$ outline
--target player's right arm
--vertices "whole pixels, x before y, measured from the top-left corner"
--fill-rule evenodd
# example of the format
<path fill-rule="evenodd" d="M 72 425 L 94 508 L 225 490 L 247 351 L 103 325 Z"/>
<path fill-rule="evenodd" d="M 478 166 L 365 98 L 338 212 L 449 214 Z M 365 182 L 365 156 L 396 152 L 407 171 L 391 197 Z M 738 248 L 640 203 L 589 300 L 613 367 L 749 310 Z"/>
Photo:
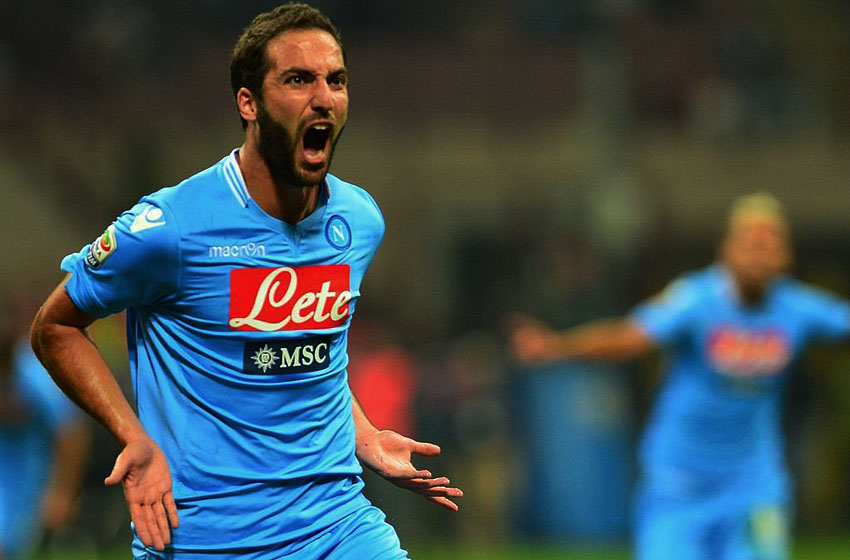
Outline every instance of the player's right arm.
<path fill-rule="evenodd" d="M 640 305 L 628 316 L 591 322 L 563 331 L 554 330 L 543 323 L 527 316 L 516 316 L 510 321 L 509 330 L 511 350 L 515 359 L 521 363 L 532 363 L 565 359 L 628 360 L 642 356 L 662 346 L 672 344 L 689 329 L 699 302 L 699 288 L 695 282 L 686 278 L 672 283 L 658 296 Z"/>
<path fill-rule="evenodd" d="M 564 359 L 625 360 L 636 358 L 649 352 L 656 348 L 656 343 L 640 324 L 629 317 L 598 320 L 563 331 L 554 330 L 545 324 L 527 316 L 516 316 L 511 320 L 510 337 L 512 355 L 521 363 L 543 362 Z"/>
<path fill-rule="evenodd" d="M 144 199 L 113 222 L 96 241 L 64 259 L 61 268 L 70 274 L 49 297 L 37 315 L 31 331 L 32 346 L 58 385 L 80 406 L 105 426 L 124 446 L 105 484 L 121 483 L 136 532 L 145 545 L 161 549 L 170 542 L 170 525 L 175 528 L 178 522 L 169 467 L 161 449 L 146 432 L 94 344 L 88 337 L 86 329 L 95 319 L 107 316 L 128 308 L 150 310 L 178 291 L 180 238 L 176 220 L 164 203 L 164 198 L 177 191 L 166 189 Z"/>
<path fill-rule="evenodd" d="M 145 431 L 98 350 L 87 334 L 86 328 L 95 320 L 75 306 L 65 288 L 67 277 L 47 299 L 35 317 L 31 330 L 31 341 L 33 349 L 59 387 L 76 403 L 106 427 L 123 446 L 112 472 L 104 482 L 109 485 L 122 483 L 130 514 L 139 536 L 145 544 L 161 550 L 170 542 L 169 522 L 172 527 L 178 526 L 177 511 L 171 491 L 171 476 L 167 462 L 161 450 Z"/>

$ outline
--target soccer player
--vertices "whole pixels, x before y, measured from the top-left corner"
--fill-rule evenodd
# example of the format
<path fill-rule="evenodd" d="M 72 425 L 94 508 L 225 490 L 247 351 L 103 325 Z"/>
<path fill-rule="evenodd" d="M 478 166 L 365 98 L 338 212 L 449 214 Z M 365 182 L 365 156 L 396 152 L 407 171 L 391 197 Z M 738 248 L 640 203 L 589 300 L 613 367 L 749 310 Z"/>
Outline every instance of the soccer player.
<path fill-rule="evenodd" d="M 0 560 L 12 560 L 25 557 L 40 530 L 50 534 L 68 525 L 72 521 L 85 468 L 89 441 L 87 424 L 81 414 L 54 384 L 25 341 L 3 336 L 0 342 Z"/>
<path fill-rule="evenodd" d="M 389 480 L 453 511 L 461 491 L 411 463 L 411 454 L 437 455 L 440 448 L 373 427 L 346 384 L 347 334 L 363 277 L 385 232 L 381 213 L 368 192 L 328 174 L 333 150 L 347 120 L 348 78 L 339 32 L 323 14 L 305 4 L 287 4 L 256 17 L 238 40 L 231 59 L 231 86 L 245 134 L 244 144 L 207 169 L 176 185 L 147 196 L 113 222 L 95 242 L 62 260 L 67 275 L 36 316 L 32 329 L 32 344 L 60 387 L 112 432 L 123 446 L 106 484 L 122 483 L 134 530 L 133 553 L 137 559 L 407 558 L 396 535 L 380 511 L 363 498 L 360 461 Z M 91 321 L 126 308 L 128 313 L 128 345 L 138 418 L 85 332 Z"/>
<path fill-rule="evenodd" d="M 759 193 L 739 198 L 733 206 L 721 248 L 721 262 L 678 278 L 659 296 L 637 307 L 629 317 L 602 321 L 559 332 L 528 318 L 518 318 L 511 335 L 513 354 L 525 363 L 554 359 L 629 359 L 663 346 L 670 354 L 669 372 L 655 404 L 642 441 L 640 459 L 642 474 L 637 494 L 634 527 L 635 554 L 639 559 L 679 560 L 784 559 L 788 554 L 789 478 L 784 463 L 780 421 L 780 399 L 790 366 L 812 340 L 846 340 L 850 334 L 850 304 L 786 276 L 791 259 L 788 225 L 778 202 L 768 194 Z"/>

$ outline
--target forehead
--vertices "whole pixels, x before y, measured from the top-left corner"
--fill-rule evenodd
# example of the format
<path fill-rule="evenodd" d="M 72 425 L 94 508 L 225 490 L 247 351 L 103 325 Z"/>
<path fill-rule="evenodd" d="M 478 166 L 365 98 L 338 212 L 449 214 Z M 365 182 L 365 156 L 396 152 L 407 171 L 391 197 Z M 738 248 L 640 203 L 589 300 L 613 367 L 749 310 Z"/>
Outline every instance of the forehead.
<path fill-rule="evenodd" d="M 335 70 L 344 68 L 344 63 L 341 48 L 332 35 L 324 30 L 316 29 L 297 29 L 283 32 L 272 39 L 267 46 L 267 53 L 270 71 L 281 71 L 291 67 L 296 67 L 312 70 Z"/>
<path fill-rule="evenodd" d="M 784 220 L 773 217 L 765 216 L 749 216 L 730 225 L 729 233 L 732 238 L 740 239 L 755 235 L 763 235 L 767 234 L 776 236 L 785 239 L 788 234 L 788 229 Z"/>

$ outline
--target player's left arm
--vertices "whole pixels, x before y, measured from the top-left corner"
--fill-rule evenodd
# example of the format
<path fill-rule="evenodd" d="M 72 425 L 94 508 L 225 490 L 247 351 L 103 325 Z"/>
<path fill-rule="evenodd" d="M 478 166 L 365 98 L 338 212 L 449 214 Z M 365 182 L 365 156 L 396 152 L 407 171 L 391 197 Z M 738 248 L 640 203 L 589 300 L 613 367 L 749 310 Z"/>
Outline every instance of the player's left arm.
<path fill-rule="evenodd" d="M 432 457 L 440 454 L 440 447 L 432 443 L 419 442 L 389 430 L 380 430 L 374 426 L 365 414 L 356 397 L 352 394 L 352 410 L 356 434 L 356 454 L 361 463 L 397 486 L 410 490 L 451 511 L 458 511 L 458 506 L 453 500 L 463 496 L 462 490 L 451 486 L 448 477 L 434 477 L 429 470 L 418 469 L 411 463 L 412 454 L 417 454 Z"/>
<path fill-rule="evenodd" d="M 815 288 L 809 288 L 801 292 L 799 304 L 806 310 L 808 336 L 810 340 L 819 342 L 846 343 L 850 342 L 850 302 L 831 293 Z"/>
<path fill-rule="evenodd" d="M 76 511 L 77 500 L 85 471 L 90 443 L 90 432 L 87 422 L 81 417 L 77 417 L 59 430 L 54 439 L 54 451 L 49 482 L 41 504 L 43 528 L 49 533 L 53 533 L 70 523 Z"/>

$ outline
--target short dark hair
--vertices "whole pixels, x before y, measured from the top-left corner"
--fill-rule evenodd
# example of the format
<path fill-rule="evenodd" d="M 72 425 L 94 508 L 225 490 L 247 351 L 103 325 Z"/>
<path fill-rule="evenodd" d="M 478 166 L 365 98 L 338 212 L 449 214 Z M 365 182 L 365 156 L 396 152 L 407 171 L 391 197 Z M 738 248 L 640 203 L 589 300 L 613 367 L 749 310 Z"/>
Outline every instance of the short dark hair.
<path fill-rule="evenodd" d="M 256 16 L 239 38 L 232 53 L 230 69 L 232 91 L 235 98 L 240 88 L 245 87 L 262 100 L 262 85 L 264 78 L 270 67 L 267 55 L 267 46 L 270 41 L 285 31 L 304 29 L 317 29 L 325 31 L 332 35 L 342 50 L 343 60 L 345 62 L 345 55 L 339 32 L 329 19 L 317 9 L 302 3 L 289 3 L 280 6 L 269 12 L 262 13 Z M 240 116 L 244 129 L 248 123 Z"/>

